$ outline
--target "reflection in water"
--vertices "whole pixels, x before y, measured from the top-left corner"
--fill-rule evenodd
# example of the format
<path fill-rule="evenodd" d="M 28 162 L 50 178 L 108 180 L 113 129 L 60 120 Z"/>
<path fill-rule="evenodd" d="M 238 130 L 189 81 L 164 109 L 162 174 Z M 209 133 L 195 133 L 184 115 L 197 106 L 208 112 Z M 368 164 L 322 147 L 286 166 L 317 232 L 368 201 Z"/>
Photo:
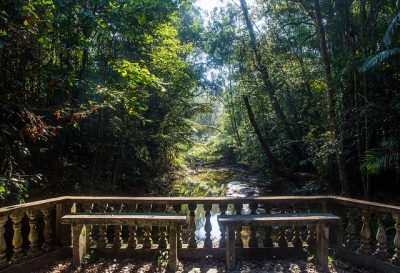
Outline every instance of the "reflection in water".
<path fill-rule="evenodd" d="M 175 188 L 179 190 L 179 195 L 198 197 L 201 196 L 217 196 L 240 197 L 252 197 L 260 195 L 260 189 L 254 185 L 260 182 L 258 177 L 250 176 L 245 170 L 229 168 L 218 168 L 214 169 L 205 169 L 195 173 L 191 173 L 183 179 L 175 183 Z M 205 211 L 203 205 L 198 205 L 196 211 L 196 239 L 199 244 L 203 243 L 205 239 L 205 232 L 204 228 L 206 219 L 205 218 Z M 217 204 L 212 206 L 210 222 L 212 227 L 211 235 L 211 239 L 214 244 L 218 243 L 221 237 L 219 226 L 217 220 L 217 216 L 220 212 Z M 242 210 L 242 214 L 249 214 L 250 212 L 249 205 L 244 204 Z M 233 214 L 234 210 L 233 206 L 229 204 L 226 214 Z M 183 206 L 183 211 L 188 212 L 187 206 Z"/>

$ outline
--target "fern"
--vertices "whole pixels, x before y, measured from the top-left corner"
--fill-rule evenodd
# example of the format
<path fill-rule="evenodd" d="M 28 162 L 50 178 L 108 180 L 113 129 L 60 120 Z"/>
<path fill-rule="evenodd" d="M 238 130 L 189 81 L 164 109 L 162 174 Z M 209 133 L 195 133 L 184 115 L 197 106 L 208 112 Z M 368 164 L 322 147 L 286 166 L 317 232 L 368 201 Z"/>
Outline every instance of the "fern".
<path fill-rule="evenodd" d="M 366 72 L 371 69 L 376 67 L 376 66 L 389 59 L 398 55 L 400 55 L 400 47 L 396 47 L 398 48 L 388 49 L 378 53 L 377 54 L 370 57 L 367 60 L 362 66 L 360 70 L 362 72 Z"/>

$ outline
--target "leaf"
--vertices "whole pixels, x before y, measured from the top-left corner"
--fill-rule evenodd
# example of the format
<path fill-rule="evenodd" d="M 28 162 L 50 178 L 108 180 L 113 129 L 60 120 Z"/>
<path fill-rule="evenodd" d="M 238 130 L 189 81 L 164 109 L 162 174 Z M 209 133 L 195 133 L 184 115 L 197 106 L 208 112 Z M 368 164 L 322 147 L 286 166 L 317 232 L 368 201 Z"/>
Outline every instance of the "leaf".
<path fill-rule="evenodd" d="M 80 129 L 79 125 L 75 120 L 73 123 L 73 128 L 80 130 L 78 129 Z"/>
<path fill-rule="evenodd" d="M 139 25 L 141 25 L 141 26 L 145 24 L 146 22 L 146 17 L 145 13 L 142 12 L 141 14 L 137 15 L 135 15 L 135 17 L 138 21 Z"/>
<path fill-rule="evenodd" d="M 20 204 L 24 204 L 25 202 L 25 198 L 24 200 L 23 196 L 18 195 L 17 198 Z"/>
<path fill-rule="evenodd" d="M 395 33 L 399 23 L 400 23 L 400 11 L 394 18 L 390 24 L 384 36 L 383 40 L 386 46 L 389 47 L 391 46 Z"/>
<path fill-rule="evenodd" d="M 389 49 L 376 54 L 368 58 L 366 62 L 364 63 L 360 69 L 361 70 L 359 71 L 364 73 L 374 68 L 383 62 L 397 55 L 400 55 L 400 47 L 397 48 Z"/>

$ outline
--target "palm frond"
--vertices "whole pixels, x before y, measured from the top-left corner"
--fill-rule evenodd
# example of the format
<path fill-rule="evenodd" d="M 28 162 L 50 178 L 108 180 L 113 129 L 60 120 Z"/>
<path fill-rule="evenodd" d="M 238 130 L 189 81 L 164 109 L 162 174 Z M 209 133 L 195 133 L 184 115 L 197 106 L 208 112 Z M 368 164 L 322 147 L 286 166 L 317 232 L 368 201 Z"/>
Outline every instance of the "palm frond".
<path fill-rule="evenodd" d="M 369 151 L 365 153 L 363 161 L 361 168 L 364 173 L 369 174 L 379 174 L 381 171 L 388 170 L 390 167 L 395 166 L 399 159 L 400 155 L 400 151 L 394 151 L 387 149 L 375 149 Z"/>
<path fill-rule="evenodd" d="M 383 40 L 386 46 L 386 47 L 390 47 L 392 43 L 397 28 L 400 22 L 400 11 L 394 18 L 391 23 L 390 23 L 384 36 Z"/>
<path fill-rule="evenodd" d="M 374 68 L 383 62 L 397 55 L 400 55 L 400 46 L 396 48 L 388 49 L 369 57 L 359 70 L 364 73 Z"/>
<path fill-rule="evenodd" d="M 400 159 L 400 137 L 399 136 L 384 140 L 381 145 L 381 148 L 371 149 L 365 153 L 361 167 L 361 170 L 366 174 L 378 174 L 383 171 L 387 170 L 391 168 L 398 168 L 398 164 Z"/>

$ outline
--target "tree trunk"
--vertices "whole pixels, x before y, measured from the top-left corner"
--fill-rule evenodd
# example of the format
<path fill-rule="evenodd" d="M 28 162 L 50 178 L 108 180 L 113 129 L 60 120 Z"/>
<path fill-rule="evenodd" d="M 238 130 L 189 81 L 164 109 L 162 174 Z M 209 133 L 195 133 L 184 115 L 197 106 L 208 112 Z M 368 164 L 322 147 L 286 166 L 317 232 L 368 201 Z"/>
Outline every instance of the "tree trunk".
<path fill-rule="evenodd" d="M 345 159 L 343 153 L 343 146 L 338 131 L 335 111 L 334 92 L 333 80 L 332 75 L 331 68 L 327 46 L 326 37 L 322 19 L 322 16 L 320 7 L 319 0 L 313 0 L 315 8 L 315 15 L 316 23 L 318 28 L 318 32 L 320 43 L 320 50 L 323 62 L 325 79 L 327 86 L 327 96 L 328 106 L 329 120 L 330 128 L 333 134 L 333 140 L 337 163 L 340 177 L 341 187 L 341 194 L 345 196 L 349 195 L 349 186 L 347 173 L 345 163 Z"/>
<path fill-rule="evenodd" d="M 253 111 L 247 96 L 243 96 L 249 119 L 256 134 L 262 148 L 270 164 L 272 169 L 276 174 L 280 176 L 288 179 L 293 182 L 300 187 L 302 178 L 294 173 L 290 170 L 278 159 L 275 156 L 270 149 L 267 139 L 263 136 L 255 119 Z"/>
<path fill-rule="evenodd" d="M 228 99 L 230 112 L 232 128 L 234 131 L 238 147 L 239 146 L 241 146 L 241 139 L 239 133 L 238 126 L 235 109 L 234 100 L 232 92 L 232 82 L 230 79 L 229 84 L 229 88 L 228 95 L 229 99 Z"/>
<path fill-rule="evenodd" d="M 114 192 L 114 189 L 117 189 L 120 176 L 120 166 L 122 161 L 123 163 L 123 157 L 125 149 L 125 138 L 123 137 L 121 137 L 119 145 L 118 150 L 114 163 L 112 175 L 111 187 L 111 191 Z"/>
<path fill-rule="evenodd" d="M 368 106 L 368 80 L 367 75 L 365 72 L 363 75 L 363 86 L 364 108 L 364 124 L 365 146 L 365 151 L 369 150 L 369 129 Z M 363 52 L 364 57 L 367 57 L 370 53 L 368 49 L 367 32 L 366 34 L 367 28 L 367 24 L 368 20 L 366 12 L 366 0 L 360 0 L 360 16 L 362 28 L 361 32 L 362 36 Z M 365 189 L 368 195 L 370 191 L 370 179 L 369 175 L 365 175 Z"/>
<path fill-rule="evenodd" d="M 360 109 L 359 98 L 360 76 L 358 71 L 358 67 L 356 62 L 356 58 L 354 48 L 353 50 L 353 65 L 354 73 L 353 71 L 354 81 L 354 111 L 356 127 L 356 135 L 357 153 L 359 166 L 363 165 L 362 164 L 362 158 L 364 150 L 362 145 L 362 141 L 361 120 Z M 365 175 L 360 171 L 360 176 L 362 184 L 364 195 L 365 198 L 369 199 L 369 195 L 367 179 Z"/>
<path fill-rule="evenodd" d="M 285 132 L 287 137 L 291 140 L 295 140 L 295 138 L 292 130 L 288 123 L 287 118 L 282 109 L 277 99 L 275 89 L 270 79 L 269 73 L 267 67 L 263 64 L 262 57 L 257 46 L 256 38 L 253 27 L 249 17 L 248 8 L 247 4 L 245 0 L 240 0 L 241 7 L 246 24 L 247 28 L 250 38 L 250 45 L 254 53 L 257 65 L 257 68 L 261 75 L 264 86 L 266 90 L 274 112 Z M 303 158 L 301 150 L 296 142 L 291 142 L 291 149 L 293 154 L 297 160 Z"/>
<path fill-rule="evenodd" d="M 95 154 L 93 162 L 91 180 L 91 186 L 92 184 L 93 186 L 97 176 L 97 165 L 100 147 L 101 147 L 101 137 L 103 130 L 103 111 L 100 110 L 98 114 L 99 115 L 98 117 L 97 132 L 96 149 Z"/>

